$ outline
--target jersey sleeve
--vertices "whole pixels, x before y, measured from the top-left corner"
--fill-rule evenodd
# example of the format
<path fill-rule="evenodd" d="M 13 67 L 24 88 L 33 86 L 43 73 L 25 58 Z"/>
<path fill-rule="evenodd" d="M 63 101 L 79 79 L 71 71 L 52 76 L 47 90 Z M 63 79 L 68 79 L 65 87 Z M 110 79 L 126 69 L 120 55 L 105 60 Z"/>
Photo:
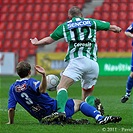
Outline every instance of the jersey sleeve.
<path fill-rule="evenodd" d="M 54 32 L 50 34 L 50 37 L 54 40 L 58 40 L 64 37 L 63 32 L 63 24 L 60 25 L 53 31 Z"/>
<path fill-rule="evenodd" d="M 110 26 L 110 23 L 105 21 L 93 19 L 91 19 L 95 24 L 96 22 L 96 29 L 97 31 L 102 30 L 109 30 Z"/>
<path fill-rule="evenodd" d="M 126 30 L 126 32 L 128 32 L 133 33 L 133 22 Z"/>
<path fill-rule="evenodd" d="M 8 105 L 8 109 L 13 108 L 15 109 L 17 102 L 13 94 L 12 88 L 13 90 L 13 84 L 10 88 L 9 92 Z"/>

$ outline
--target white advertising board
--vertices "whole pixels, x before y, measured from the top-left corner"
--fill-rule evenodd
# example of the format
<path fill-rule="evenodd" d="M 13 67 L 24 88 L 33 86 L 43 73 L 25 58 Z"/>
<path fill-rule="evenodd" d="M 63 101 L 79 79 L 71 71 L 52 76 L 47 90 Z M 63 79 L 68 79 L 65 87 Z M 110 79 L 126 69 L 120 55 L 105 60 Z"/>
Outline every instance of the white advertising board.
<path fill-rule="evenodd" d="M 15 54 L 11 52 L 0 52 L 0 75 L 11 75 L 15 74 Z"/>

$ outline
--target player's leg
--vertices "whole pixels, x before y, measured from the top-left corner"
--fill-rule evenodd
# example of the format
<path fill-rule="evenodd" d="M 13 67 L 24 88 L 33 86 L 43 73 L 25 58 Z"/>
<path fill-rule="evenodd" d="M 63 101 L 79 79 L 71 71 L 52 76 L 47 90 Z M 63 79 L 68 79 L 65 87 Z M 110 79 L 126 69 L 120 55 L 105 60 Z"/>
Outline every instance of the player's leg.
<path fill-rule="evenodd" d="M 65 108 L 66 116 L 66 121 L 62 123 L 65 124 L 89 124 L 90 123 L 88 119 L 73 119 L 72 117 L 75 113 L 79 111 L 79 107 L 81 102 L 83 102 L 81 100 L 77 100 L 69 99 L 66 104 Z"/>
<path fill-rule="evenodd" d="M 70 86 L 75 82 L 81 79 L 81 73 L 80 68 L 77 64 L 79 63 L 79 60 L 77 59 L 72 59 L 74 60 L 70 61 L 68 65 L 62 74 L 60 82 L 58 86 L 57 87 L 57 112 L 61 113 L 64 112 L 66 102 L 68 97 L 67 94 L 67 90 L 65 90 L 69 88 L 69 86 Z"/>
<path fill-rule="evenodd" d="M 92 93 L 94 89 L 94 84 L 91 88 L 87 89 L 82 88 L 82 100 L 85 101 L 85 100 L 88 96 L 92 95 Z"/>
<path fill-rule="evenodd" d="M 84 73 L 82 77 L 81 83 L 82 91 L 82 100 L 85 101 L 86 97 L 90 96 L 92 93 L 94 89 L 94 85 L 96 84 L 99 72 L 99 68 L 98 63 L 92 60 L 88 60 L 84 63 L 87 63 L 85 64 L 88 68 Z"/>
<path fill-rule="evenodd" d="M 90 64 L 90 66 L 91 66 L 89 71 L 84 74 L 82 80 L 81 79 L 82 93 L 82 100 L 85 101 L 92 106 L 96 107 L 101 113 L 102 115 L 104 114 L 104 110 L 102 105 L 100 99 L 96 98 L 97 97 L 92 96 L 92 93 L 94 89 L 94 85 L 96 84 L 99 72 L 99 67 L 97 62 L 90 60 L 88 64 Z"/>
<path fill-rule="evenodd" d="M 57 112 L 63 112 L 61 113 L 65 112 L 65 105 L 67 101 L 68 97 L 67 90 L 68 87 L 73 84 L 74 81 L 70 78 L 63 75 L 62 74 L 60 82 L 57 88 L 57 98 L 56 96 L 57 104 Z"/>
<path fill-rule="evenodd" d="M 80 111 L 85 115 L 89 117 L 96 118 L 94 119 L 99 120 L 103 118 L 103 117 L 98 110 L 94 107 L 90 105 L 86 102 L 82 102 L 81 100 L 74 100 L 75 106 L 75 113 L 78 109 L 78 107 Z"/>
<path fill-rule="evenodd" d="M 85 101 L 90 105 L 95 107 L 99 112 L 100 110 L 101 115 L 104 115 L 104 109 L 102 104 L 101 103 L 100 99 L 93 96 L 90 96 L 86 97 Z"/>
<path fill-rule="evenodd" d="M 93 85 L 90 89 L 86 89 L 88 90 L 82 88 L 82 95 L 83 101 L 85 101 L 90 105 L 95 107 L 100 111 L 103 116 L 104 112 L 104 109 L 99 98 L 97 98 L 91 95 L 94 88 L 94 87 Z"/>
<path fill-rule="evenodd" d="M 74 100 L 75 105 L 74 109 L 75 107 L 75 112 L 78 111 L 78 107 L 80 111 L 85 115 L 89 117 L 91 117 L 95 119 L 96 119 L 97 123 L 102 124 L 106 124 L 111 122 L 114 123 L 121 121 L 122 118 L 118 116 L 105 116 L 101 115 L 99 111 L 94 107 L 89 105 L 88 103 L 80 101 L 81 100 Z"/>
<path fill-rule="evenodd" d="M 131 71 L 130 75 L 127 80 L 126 87 L 126 94 L 121 98 L 121 102 L 124 103 L 128 100 L 131 94 L 132 89 L 133 85 L 133 52 L 132 50 L 132 54 L 131 65 Z"/>
<path fill-rule="evenodd" d="M 126 89 L 126 94 L 121 98 L 121 102 L 124 103 L 128 100 L 131 94 L 132 89 L 133 85 L 133 72 L 131 72 L 131 73 L 127 80 Z"/>

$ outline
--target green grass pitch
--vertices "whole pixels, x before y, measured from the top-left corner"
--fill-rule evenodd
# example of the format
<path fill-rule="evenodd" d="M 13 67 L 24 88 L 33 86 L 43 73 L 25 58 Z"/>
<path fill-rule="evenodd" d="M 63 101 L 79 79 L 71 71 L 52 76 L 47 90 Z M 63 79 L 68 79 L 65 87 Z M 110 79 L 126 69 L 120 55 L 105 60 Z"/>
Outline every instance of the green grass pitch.
<path fill-rule="evenodd" d="M 100 98 L 105 110 L 105 115 L 117 115 L 122 117 L 122 121 L 121 122 L 116 124 L 112 123 L 104 125 L 100 125 L 96 124 L 94 119 L 90 118 L 88 118 L 90 122 L 90 124 L 88 125 L 63 125 L 65 126 L 57 125 L 43 125 L 39 124 L 37 120 L 32 117 L 19 105 L 17 105 L 15 116 L 15 124 L 11 125 L 7 125 L 8 120 L 7 111 L 7 106 L 8 94 L 9 86 L 18 78 L 15 76 L 1 76 L 0 79 L 0 133 L 108 133 L 112 132 L 119 133 L 126 132 L 128 133 L 133 132 L 133 99 L 131 95 L 131 97 L 127 102 L 127 103 L 122 104 L 120 101 L 121 97 L 125 92 L 125 88 L 126 84 L 127 76 L 109 76 L 111 77 L 105 76 L 100 76 L 94 90 L 93 95 L 99 98 Z M 76 98 L 80 99 L 81 97 L 81 93 L 80 84 L 81 83 L 77 82 L 69 88 L 68 93 L 70 98 Z M 82 114 L 79 112 L 72 117 L 76 119 L 87 118 L 87 117 Z M 56 92 L 50 92 L 51 97 L 55 97 L 56 96 Z M 39 76 L 35 76 L 36 79 L 40 80 L 42 78 Z"/>

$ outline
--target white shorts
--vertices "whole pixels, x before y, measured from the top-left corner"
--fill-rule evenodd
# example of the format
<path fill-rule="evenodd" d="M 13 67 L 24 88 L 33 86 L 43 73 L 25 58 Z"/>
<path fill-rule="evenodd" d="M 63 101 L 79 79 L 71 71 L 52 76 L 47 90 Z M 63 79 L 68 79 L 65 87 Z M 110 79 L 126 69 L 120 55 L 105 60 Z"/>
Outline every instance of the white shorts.
<path fill-rule="evenodd" d="M 89 89 L 90 88 L 94 85 L 96 84 L 99 72 L 99 67 L 98 63 L 86 57 L 77 57 L 79 58 L 75 58 L 71 60 L 70 61 L 68 65 L 64 71 L 63 74 L 64 75 L 74 80 L 75 82 L 81 80 L 81 87 L 85 89 Z"/>

